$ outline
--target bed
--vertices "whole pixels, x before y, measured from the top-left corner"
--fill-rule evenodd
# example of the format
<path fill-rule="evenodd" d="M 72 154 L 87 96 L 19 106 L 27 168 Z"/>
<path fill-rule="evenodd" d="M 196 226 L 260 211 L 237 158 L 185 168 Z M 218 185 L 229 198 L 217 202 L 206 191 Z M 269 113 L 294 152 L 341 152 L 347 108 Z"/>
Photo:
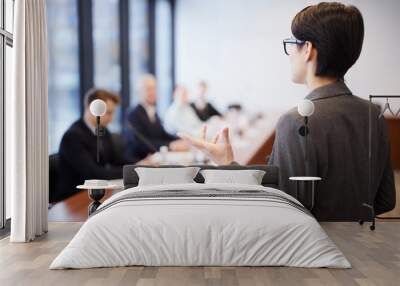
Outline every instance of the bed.
<path fill-rule="evenodd" d="M 135 170 L 136 166 L 124 166 L 124 182 L 125 190 L 110 197 L 98 209 L 84 224 L 72 240 L 50 265 L 50 269 L 112 267 L 138 265 L 151 266 L 277 266 L 351 268 L 350 264 L 312 215 L 297 200 L 278 189 L 278 168 L 270 166 L 226 166 L 222 167 L 200 166 L 201 169 L 253 169 L 265 171 L 260 185 L 205 183 L 200 172 L 195 178 L 195 183 L 142 186 L 138 186 L 139 177 Z"/>

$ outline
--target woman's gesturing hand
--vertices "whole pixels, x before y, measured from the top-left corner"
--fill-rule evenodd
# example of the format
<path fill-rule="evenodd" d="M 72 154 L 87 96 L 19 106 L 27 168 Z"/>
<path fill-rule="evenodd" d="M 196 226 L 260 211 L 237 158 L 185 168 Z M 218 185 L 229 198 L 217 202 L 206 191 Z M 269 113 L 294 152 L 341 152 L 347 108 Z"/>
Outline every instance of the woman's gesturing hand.
<path fill-rule="evenodd" d="M 207 141 L 206 138 L 207 127 L 208 126 L 204 125 L 201 130 L 200 138 L 198 139 L 186 134 L 179 133 L 178 136 L 187 141 L 188 143 L 201 151 L 208 157 L 216 163 L 220 165 L 229 164 L 234 160 L 233 156 L 233 152 L 229 137 L 229 128 L 224 128 L 220 133 L 215 135 L 212 141 Z"/>

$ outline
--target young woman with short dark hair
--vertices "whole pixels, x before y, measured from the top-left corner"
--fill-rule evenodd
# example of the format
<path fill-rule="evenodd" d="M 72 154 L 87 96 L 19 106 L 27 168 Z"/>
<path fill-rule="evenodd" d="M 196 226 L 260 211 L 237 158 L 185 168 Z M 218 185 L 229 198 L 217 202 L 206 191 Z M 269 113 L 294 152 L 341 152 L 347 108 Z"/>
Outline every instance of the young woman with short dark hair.
<path fill-rule="evenodd" d="M 289 57 L 293 82 L 301 84 L 305 84 L 310 92 L 305 98 L 314 102 L 315 110 L 313 116 L 309 118 L 309 139 L 308 155 L 309 169 L 306 170 L 304 160 L 304 138 L 298 133 L 303 124 L 303 119 L 299 116 L 296 107 L 289 111 L 281 117 L 276 127 L 276 135 L 272 153 L 267 164 L 280 166 L 280 188 L 290 194 L 295 195 L 295 185 L 290 184 L 288 178 L 292 176 L 312 175 L 322 177 L 316 192 L 315 205 L 312 211 L 318 220 L 357 220 L 363 216 L 362 203 L 368 201 L 369 196 L 368 191 L 368 124 L 369 102 L 352 94 L 344 81 L 344 76 L 357 60 L 361 53 L 364 35 L 363 17 L 356 7 L 339 3 L 322 3 L 304 8 L 294 17 L 291 28 L 293 37 L 283 41 L 284 51 Z M 382 118 L 373 122 L 373 130 L 377 130 L 372 140 L 373 171 L 372 194 L 376 215 L 395 208 L 395 189 L 390 157 L 390 146 L 385 122 Z M 205 127 L 200 140 L 186 135 L 181 135 L 193 145 L 206 153 L 218 164 L 230 164 L 234 159 L 229 137 L 229 130 L 225 129 L 210 142 L 205 141 Z M 373 114 L 377 117 L 379 113 L 377 109 L 373 108 Z"/>

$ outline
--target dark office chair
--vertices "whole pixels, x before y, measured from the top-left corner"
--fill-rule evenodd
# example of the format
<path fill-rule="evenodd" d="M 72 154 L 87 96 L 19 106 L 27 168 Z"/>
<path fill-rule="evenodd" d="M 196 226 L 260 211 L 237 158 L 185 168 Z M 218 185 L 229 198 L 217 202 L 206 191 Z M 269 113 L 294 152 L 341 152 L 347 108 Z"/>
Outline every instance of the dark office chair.
<path fill-rule="evenodd" d="M 57 184 L 59 173 L 59 155 L 57 154 L 51 154 L 49 157 L 49 202 L 53 202 L 56 195 L 57 189 Z"/>
<path fill-rule="evenodd" d="M 111 139 L 112 138 L 113 147 L 117 155 L 118 161 L 119 161 L 123 162 L 125 153 L 124 152 L 124 144 L 123 137 L 121 133 L 112 133 Z"/>

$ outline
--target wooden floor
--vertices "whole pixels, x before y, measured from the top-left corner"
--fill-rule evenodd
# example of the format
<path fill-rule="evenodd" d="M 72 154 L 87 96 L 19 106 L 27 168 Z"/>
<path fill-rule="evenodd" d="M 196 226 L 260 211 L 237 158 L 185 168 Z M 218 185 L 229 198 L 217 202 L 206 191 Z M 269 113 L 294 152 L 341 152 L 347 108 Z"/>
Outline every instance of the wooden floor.
<path fill-rule="evenodd" d="M 377 223 L 377 231 L 371 232 L 368 228 L 368 224 L 361 226 L 355 223 L 324 223 L 323 227 L 343 252 L 352 264 L 353 268 L 348 270 L 336 269 L 312 269 L 281 267 L 132 267 L 77 270 L 48 270 L 49 265 L 59 252 L 63 249 L 83 223 L 49 223 L 49 233 L 29 244 L 10 244 L 7 238 L 0 241 L 0 285 L 4 286 L 31 285 L 66 285 L 70 286 L 85 285 L 165 285 L 169 286 L 190 285 L 250 285 L 346 285 L 380 285 L 385 286 L 400 285 L 400 222 L 384 222 Z"/>

